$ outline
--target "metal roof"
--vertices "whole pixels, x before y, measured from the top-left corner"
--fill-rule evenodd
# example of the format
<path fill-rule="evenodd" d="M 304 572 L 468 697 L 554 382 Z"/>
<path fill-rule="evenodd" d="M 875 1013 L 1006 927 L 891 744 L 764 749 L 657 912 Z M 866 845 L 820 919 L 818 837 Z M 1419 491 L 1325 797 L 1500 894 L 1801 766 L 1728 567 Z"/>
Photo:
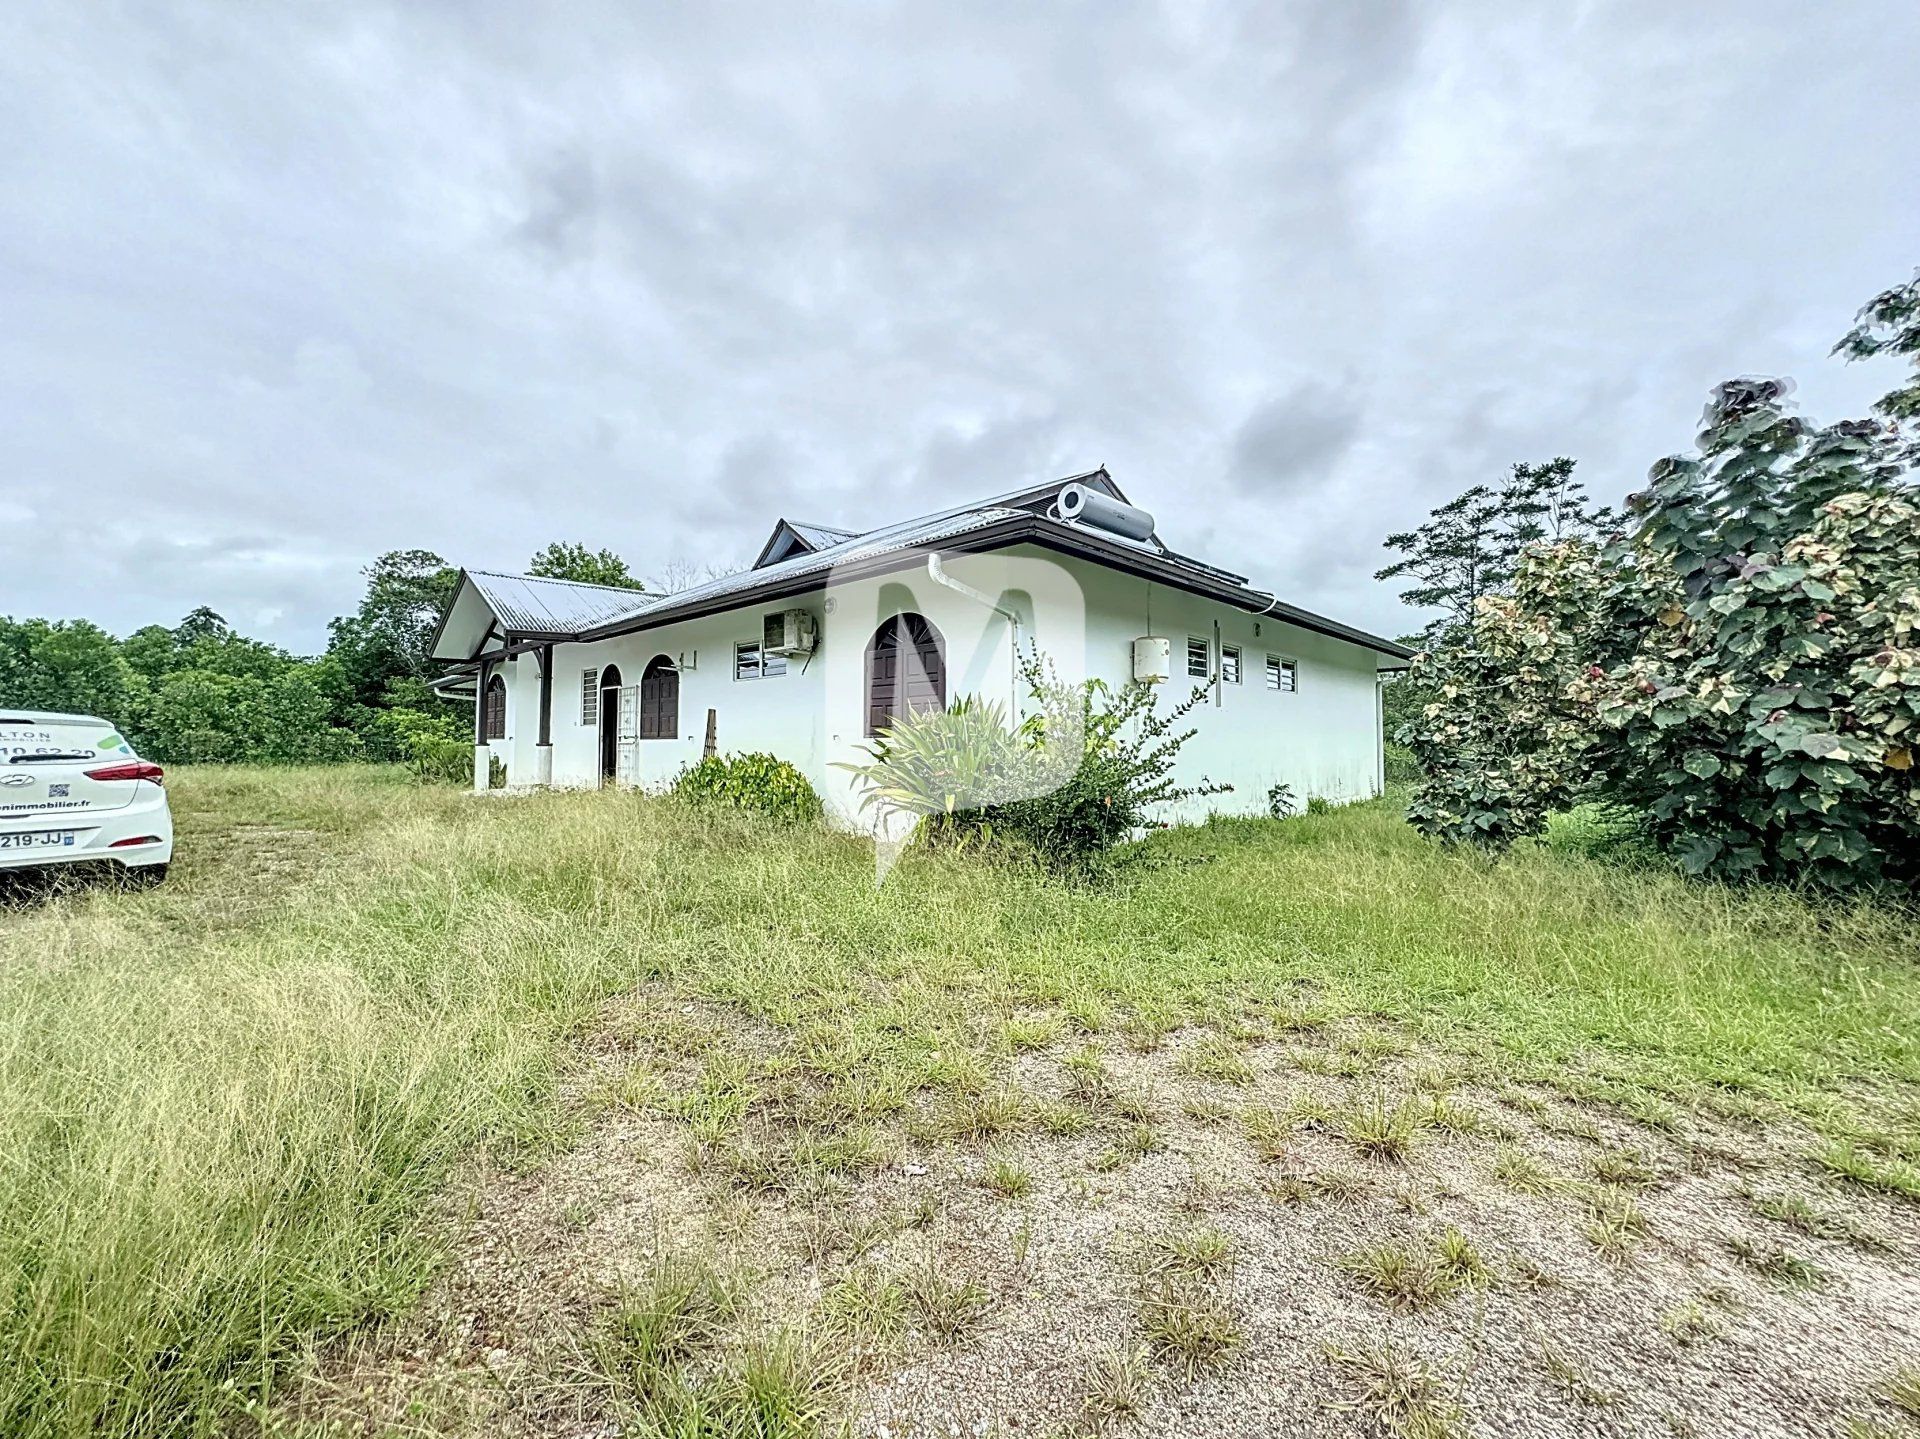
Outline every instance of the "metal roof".
<path fill-rule="evenodd" d="M 1044 486 L 1034 486 L 862 533 L 785 521 L 780 523 L 817 548 L 664 596 L 627 589 L 480 571 L 465 574 L 503 629 L 526 636 L 598 639 L 727 609 L 764 592 L 768 598 L 803 593 L 840 566 L 867 568 L 891 553 L 944 542 L 969 542 L 982 550 L 1026 541 L 1109 564 L 1403 659 L 1412 653 L 1400 644 L 1285 603 L 1242 577 L 1167 549 L 1156 537 L 1144 543 L 1052 517 L 1043 502 L 1047 494 L 1074 479 L 1094 483 L 1125 500 L 1104 469 Z"/>
<path fill-rule="evenodd" d="M 469 570 L 464 573 L 504 628 L 515 632 L 568 634 L 626 616 L 656 601 L 659 597 L 643 590 L 524 575 Z"/>
<path fill-rule="evenodd" d="M 960 509 L 875 530 L 813 552 L 791 556 L 783 560 L 698 585 L 655 600 L 641 608 L 606 621 L 642 620 L 655 612 L 671 612 L 738 593 L 745 593 L 811 574 L 827 572 L 836 566 L 865 560 L 913 546 L 945 540 L 1006 519 L 1020 517 L 1024 512 L 997 507 Z"/>
<path fill-rule="evenodd" d="M 805 540 L 813 549 L 818 550 L 858 537 L 862 532 L 795 521 L 788 521 L 789 526 Z"/>

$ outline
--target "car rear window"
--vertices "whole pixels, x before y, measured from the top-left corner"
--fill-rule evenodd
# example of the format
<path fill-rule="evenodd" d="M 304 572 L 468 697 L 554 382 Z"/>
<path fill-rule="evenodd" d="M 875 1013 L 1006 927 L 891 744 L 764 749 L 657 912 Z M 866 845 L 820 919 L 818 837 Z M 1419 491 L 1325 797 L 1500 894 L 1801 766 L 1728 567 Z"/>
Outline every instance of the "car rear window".
<path fill-rule="evenodd" d="M 23 757 L 72 755 L 89 757 L 133 754 L 133 749 L 122 735 L 104 722 L 77 722 L 0 715 L 0 762 Z"/>

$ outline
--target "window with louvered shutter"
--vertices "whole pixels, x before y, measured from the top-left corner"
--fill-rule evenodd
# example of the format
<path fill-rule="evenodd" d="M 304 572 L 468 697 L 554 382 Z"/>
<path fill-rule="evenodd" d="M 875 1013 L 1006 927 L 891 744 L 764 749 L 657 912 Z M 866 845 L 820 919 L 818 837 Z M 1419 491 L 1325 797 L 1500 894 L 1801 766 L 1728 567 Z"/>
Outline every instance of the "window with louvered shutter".
<path fill-rule="evenodd" d="M 483 733 L 487 740 L 505 739 L 506 734 L 507 688 L 503 677 L 495 674 L 489 681 L 485 697 Z"/>
<path fill-rule="evenodd" d="M 639 689 L 639 739 L 672 739 L 678 737 L 677 723 L 679 690 L 679 673 L 663 655 L 650 661 L 643 673 Z"/>
<path fill-rule="evenodd" d="M 583 726 L 596 726 L 598 721 L 599 687 L 599 669 L 591 668 L 582 671 L 581 722 Z"/>

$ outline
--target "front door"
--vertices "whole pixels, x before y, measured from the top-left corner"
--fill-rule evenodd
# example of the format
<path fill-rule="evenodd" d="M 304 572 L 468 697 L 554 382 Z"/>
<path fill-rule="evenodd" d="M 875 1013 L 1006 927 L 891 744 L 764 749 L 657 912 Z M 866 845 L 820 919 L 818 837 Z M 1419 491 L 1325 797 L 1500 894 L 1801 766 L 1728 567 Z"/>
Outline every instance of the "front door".
<path fill-rule="evenodd" d="M 618 716 L 618 699 L 622 678 L 619 667 L 607 664 L 599 674 L 598 723 L 599 772 L 600 783 L 604 788 L 616 775 L 619 749 Z"/>
<path fill-rule="evenodd" d="M 641 719 L 641 686 L 625 686 L 618 693 L 618 734 L 619 738 L 615 769 L 615 781 L 624 787 L 633 787 L 639 784 L 638 744 Z"/>

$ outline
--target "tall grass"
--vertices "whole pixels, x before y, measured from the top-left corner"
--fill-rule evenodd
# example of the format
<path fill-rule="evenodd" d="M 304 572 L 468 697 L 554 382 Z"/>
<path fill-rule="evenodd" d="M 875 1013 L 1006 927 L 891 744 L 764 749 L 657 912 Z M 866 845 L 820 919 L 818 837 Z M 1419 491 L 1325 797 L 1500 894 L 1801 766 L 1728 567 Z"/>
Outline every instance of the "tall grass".
<path fill-rule="evenodd" d="M 474 1145 L 540 1138 L 568 1041 L 609 995 L 648 981 L 735 1004 L 899 1085 L 956 1083 L 1003 1065 L 1003 1025 L 1016 1010 L 1053 1000 L 1080 1015 L 1150 1013 L 1168 1022 L 1291 997 L 1305 980 L 1325 1008 L 1400 1014 L 1443 1041 L 1469 1034 L 1541 1061 L 1597 1052 L 1666 1082 L 1730 1078 L 1791 1092 L 1920 1077 L 1911 1025 L 1920 983 L 1897 918 L 1864 907 L 1820 908 L 1789 896 L 1735 893 L 1534 851 L 1494 868 L 1431 850 L 1379 805 L 1277 824 L 1222 824 L 1160 838 L 1162 859 L 1110 889 L 1080 890 L 946 856 L 912 859 L 876 892 L 870 848 L 854 839 L 611 794 L 481 799 L 408 785 L 378 771 L 182 771 L 175 791 L 183 844 L 177 883 L 147 894 L 87 893 L 0 918 L 0 1323 L 0 1432 L 15 1437 L 208 1433 L 224 1425 L 318 1335 L 409 1303 L 429 1277 L 446 1232 L 434 1201 Z M 258 819 L 298 833 L 283 843 L 248 827 Z"/>

